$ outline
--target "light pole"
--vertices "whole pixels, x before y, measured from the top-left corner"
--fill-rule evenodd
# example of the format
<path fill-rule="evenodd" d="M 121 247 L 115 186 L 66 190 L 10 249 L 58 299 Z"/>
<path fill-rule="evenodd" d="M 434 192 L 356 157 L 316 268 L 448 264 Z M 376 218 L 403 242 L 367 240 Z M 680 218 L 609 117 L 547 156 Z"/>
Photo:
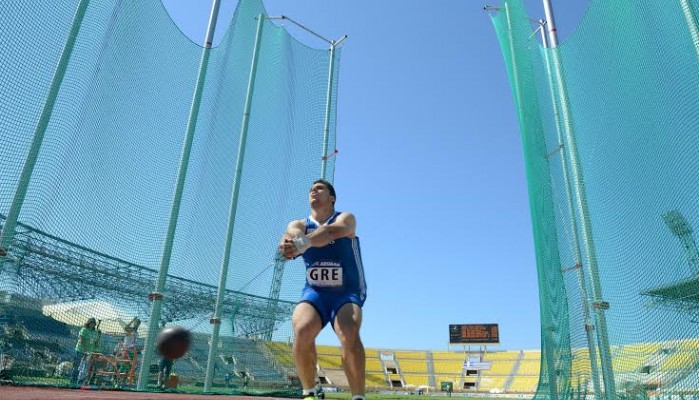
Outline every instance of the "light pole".
<path fill-rule="evenodd" d="M 671 232 L 681 240 L 683 248 L 685 251 L 692 276 L 699 276 L 699 251 L 693 233 L 693 229 L 691 226 L 680 212 L 676 210 L 672 210 L 663 214 L 662 217 Z"/>

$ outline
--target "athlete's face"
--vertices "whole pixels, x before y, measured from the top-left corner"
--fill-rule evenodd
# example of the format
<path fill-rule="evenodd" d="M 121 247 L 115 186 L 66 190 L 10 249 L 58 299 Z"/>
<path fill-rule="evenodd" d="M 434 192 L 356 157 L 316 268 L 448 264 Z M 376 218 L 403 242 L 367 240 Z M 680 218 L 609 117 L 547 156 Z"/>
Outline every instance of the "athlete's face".
<path fill-rule="evenodd" d="M 309 194 L 309 201 L 312 206 L 319 206 L 333 203 L 335 199 L 334 196 L 330 195 L 330 191 L 328 189 L 324 184 L 320 183 L 315 183 L 312 187 Z"/>

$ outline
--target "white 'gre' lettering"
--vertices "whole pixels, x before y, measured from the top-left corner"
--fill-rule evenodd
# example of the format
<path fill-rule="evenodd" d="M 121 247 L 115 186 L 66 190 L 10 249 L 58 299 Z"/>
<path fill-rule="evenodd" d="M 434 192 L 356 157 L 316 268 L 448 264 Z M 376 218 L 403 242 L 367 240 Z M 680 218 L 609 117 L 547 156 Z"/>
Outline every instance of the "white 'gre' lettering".
<path fill-rule="evenodd" d="M 327 267 L 320 266 L 316 267 L 307 268 L 307 280 L 310 285 L 321 287 L 335 287 L 342 286 L 343 280 L 342 269 L 338 267 Z M 324 262 L 317 264 L 326 264 Z M 336 264 L 335 262 L 330 264 Z"/>

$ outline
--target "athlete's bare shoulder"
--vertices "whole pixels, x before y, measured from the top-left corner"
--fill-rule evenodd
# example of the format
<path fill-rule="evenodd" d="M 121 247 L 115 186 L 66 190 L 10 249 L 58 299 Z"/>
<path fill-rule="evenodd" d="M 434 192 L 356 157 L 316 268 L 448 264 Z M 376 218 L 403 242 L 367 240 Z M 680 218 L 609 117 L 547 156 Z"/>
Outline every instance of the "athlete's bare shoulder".
<path fill-rule="evenodd" d="M 299 231 L 297 230 L 305 231 L 306 226 L 306 222 L 305 219 L 295 219 L 297 220 L 293 220 L 288 224 L 287 229 L 287 231 L 291 232 L 292 231 Z"/>

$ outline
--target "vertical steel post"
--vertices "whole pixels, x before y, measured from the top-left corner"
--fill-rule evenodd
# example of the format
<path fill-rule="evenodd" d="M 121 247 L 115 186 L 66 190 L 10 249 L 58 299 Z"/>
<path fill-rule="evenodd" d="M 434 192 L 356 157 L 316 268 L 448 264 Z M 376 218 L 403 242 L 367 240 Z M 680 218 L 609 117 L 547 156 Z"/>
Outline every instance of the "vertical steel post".
<path fill-rule="evenodd" d="M 680 6 L 683 12 L 691 37 L 694 48 L 698 59 L 699 59 L 699 28 L 696 16 L 693 10 L 690 0 L 680 0 Z"/>
<path fill-rule="evenodd" d="M 590 299 L 588 298 L 587 287 L 582 262 L 582 257 L 578 232 L 578 226 L 574 210 L 574 203 L 568 168 L 566 161 L 566 150 L 563 140 L 561 125 L 559 108 L 548 53 L 548 44 L 547 33 L 544 26 L 546 21 L 540 20 L 541 38 L 544 49 L 544 59 L 554 114 L 555 125 L 559 147 L 562 173 L 566 191 L 566 196 L 569 220 L 571 225 L 575 265 L 573 267 L 577 273 L 578 284 L 582 301 L 582 308 L 584 319 L 584 327 L 586 335 L 590 361 L 594 392 L 597 400 L 601 400 L 601 394 L 599 384 L 599 376 L 596 346 L 593 335 L 594 326 L 591 319 L 590 312 Z"/>
<path fill-rule="evenodd" d="M 336 45 L 335 41 L 331 41 L 329 51 L 329 59 L 328 78 L 326 104 L 324 126 L 323 149 L 320 179 L 326 179 L 326 174 L 328 155 L 328 145 L 330 130 L 331 107 L 332 99 L 332 94 L 334 74 L 334 65 Z"/>
<path fill-rule="evenodd" d="M 595 314 L 598 345 L 600 351 L 601 367 L 606 399 L 611 400 L 616 398 L 616 389 L 611 357 L 605 312 L 609 305 L 603 299 L 596 254 L 586 197 L 586 189 L 578 153 L 576 140 L 572 122 L 567 91 L 564 85 L 562 67 L 557 45 L 558 41 L 553 10 L 550 0 L 543 0 L 546 17 L 548 22 L 552 61 L 561 109 L 562 124 L 565 135 L 567 152 L 572 174 L 572 182 L 575 192 L 576 204 L 580 221 L 583 244 L 587 258 L 591 284 L 593 294 L 592 305 Z"/>
<path fill-rule="evenodd" d="M 223 304 L 225 296 L 229 264 L 237 210 L 241 179 L 243 170 L 244 160 L 253 93 L 258 62 L 262 31 L 265 19 L 263 14 L 259 14 L 247 89 L 247 93 L 241 127 L 234 179 L 229 212 L 227 233 L 219 282 L 214 315 L 211 321 L 213 328 L 209 349 L 204 389 L 205 393 L 211 390 L 217 353 Z"/>
<path fill-rule="evenodd" d="M 547 23 L 547 29 L 549 40 L 549 47 L 554 48 L 558 47 L 558 40 L 556 26 L 555 17 L 550 0 L 543 0 L 543 4 Z"/>
<path fill-rule="evenodd" d="M 147 386 L 151 362 L 154 353 L 155 339 L 159 331 L 162 307 L 163 294 L 168 273 L 183 191 L 186 178 L 194 135 L 196 129 L 209 60 L 220 4 L 220 0 L 214 0 L 208 26 L 197 77 L 187 125 L 185 139 L 183 145 L 171 211 L 155 291 L 148 296 L 152 303 L 147 336 L 145 342 L 142 361 L 137 386 L 137 390 L 144 390 Z"/>
<path fill-rule="evenodd" d="M 514 92 L 517 108 L 518 116 L 522 121 L 521 109 L 524 102 L 521 95 L 519 77 L 514 39 L 513 29 L 509 7 L 509 3 L 505 1 L 504 6 L 504 10 L 506 18 L 509 44 L 511 71 Z M 547 374 L 549 381 L 549 393 L 552 400 L 558 400 L 556 365 L 556 361 L 550 349 L 541 349 L 546 353 Z M 542 326 L 542 334 L 545 338 L 544 342 L 551 342 L 550 335 L 550 326 Z M 548 307 L 547 301 L 542 303 L 546 310 Z"/>
<path fill-rule="evenodd" d="M 328 150 L 328 144 L 330 132 L 330 122 L 332 111 L 333 82 L 335 74 L 335 56 L 336 50 L 339 46 L 347 38 L 347 34 L 337 40 L 329 40 L 314 31 L 290 18 L 282 15 L 277 17 L 271 16 L 266 18 L 272 20 L 279 19 L 288 21 L 305 31 L 322 40 L 330 45 L 329 52 L 329 56 L 328 79 L 324 125 L 323 148 L 321 162 L 321 178 L 326 179 L 327 160 L 329 159 Z M 268 305 L 270 312 L 276 312 L 283 276 L 285 260 L 277 253 L 274 258 L 275 260 L 274 272 L 269 294 Z M 270 319 L 269 322 L 262 332 L 262 337 L 269 341 L 272 337 L 274 326 L 274 319 Z"/>
<path fill-rule="evenodd" d="M 0 235 L 0 270 L 5 257 L 10 250 L 20 212 L 24 203 L 28 187 L 35 168 L 46 131 L 56 104 L 56 100 L 64 78 L 85 13 L 89 4 L 89 0 L 80 0 L 64 47 L 54 73 L 43 109 L 38 120 L 29 151 L 20 175 L 16 191 Z"/>

